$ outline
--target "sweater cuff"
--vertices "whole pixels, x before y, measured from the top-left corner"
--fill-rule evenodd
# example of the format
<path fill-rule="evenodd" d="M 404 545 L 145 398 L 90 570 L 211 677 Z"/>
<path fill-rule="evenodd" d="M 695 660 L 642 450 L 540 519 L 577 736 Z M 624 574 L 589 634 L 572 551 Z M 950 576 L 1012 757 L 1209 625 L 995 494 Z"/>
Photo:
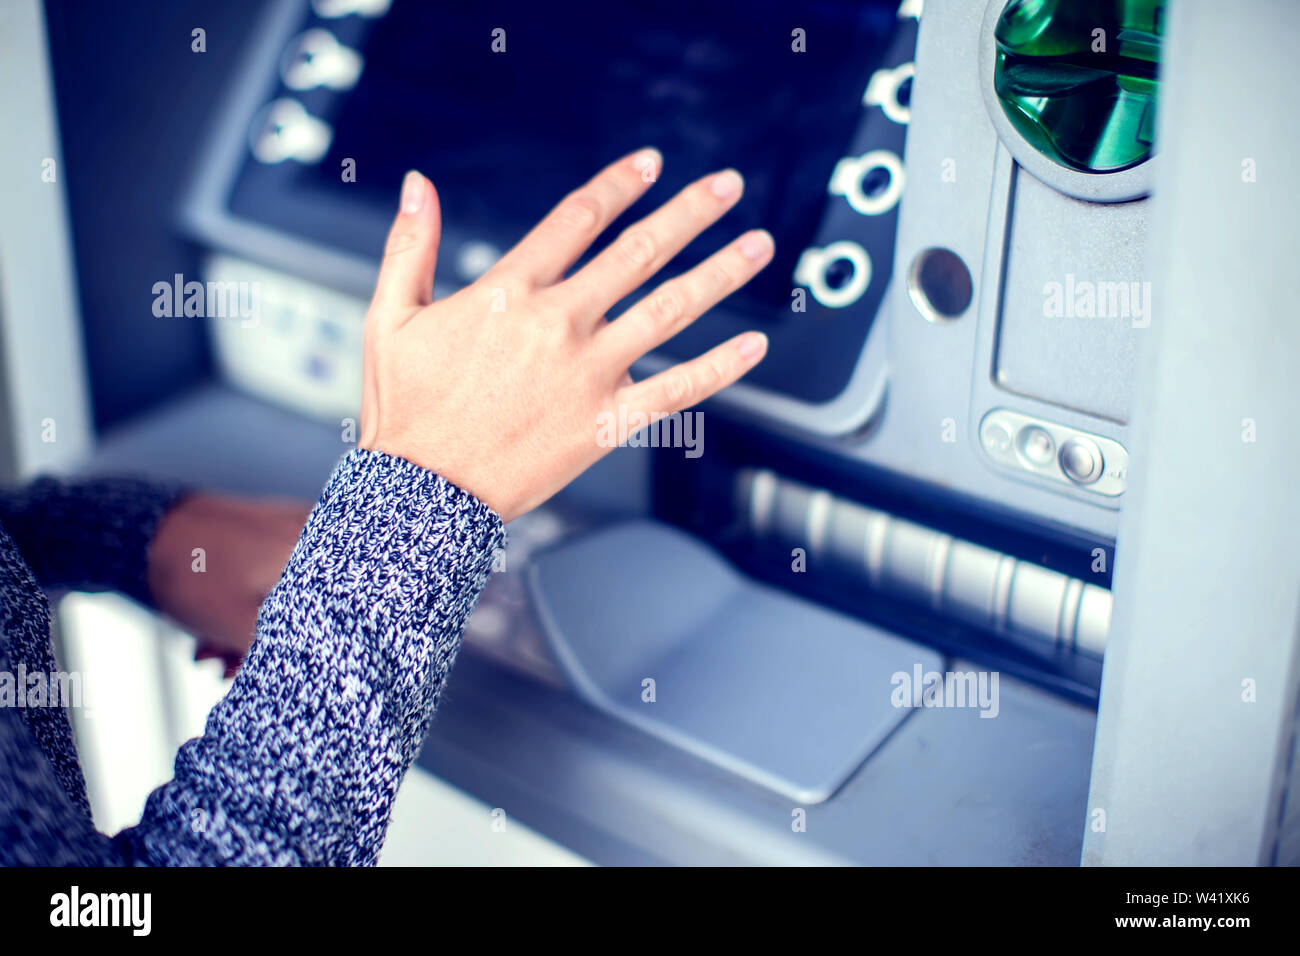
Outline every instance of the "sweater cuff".
<path fill-rule="evenodd" d="M 359 448 L 345 455 L 331 475 L 279 582 L 262 608 L 259 635 L 243 671 L 256 672 L 263 654 L 305 653 L 314 660 L 315 676 L 392 729 L 407 762 L 415 756 L 456 655 L 460 635 L 480 593 L 505 549 L 506 533 L 500 517 L 483 502 L 442 477 L 403 458 Z"/>
<path fill-rule="evenodd" d="M 444 562 L 453 555 L 472 558 L 466 576 L 486 579 L 500 550 L 504 547 L 506 535 L 502 519 L 488 505 L 436 473 L 399 456 L 358 448 L 343 456 L 325 486 L 304 532 L 304 539 L 311 538 L 315 546 L 333 552 L 336 559 L 372 559 L 381 555 L 395 561 L 404 574 L 429 561 Z"/>

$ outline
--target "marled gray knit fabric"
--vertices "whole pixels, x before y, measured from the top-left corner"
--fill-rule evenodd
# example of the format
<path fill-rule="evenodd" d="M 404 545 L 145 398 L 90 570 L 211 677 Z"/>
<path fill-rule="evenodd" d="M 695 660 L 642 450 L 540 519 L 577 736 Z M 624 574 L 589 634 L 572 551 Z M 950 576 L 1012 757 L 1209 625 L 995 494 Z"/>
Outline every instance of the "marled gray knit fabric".
<path fill-rule="evenodd" d="M 118 590 L 148 604 L 147 548 L 162 518 L 181 493 L 178 488 L 126 478 L 103 478 L 83 483 L 42 478 L 20 490 L 0 492 L 0 663 L 0 670 L 16 676 L 17 672 L 49 674 L 56 666 L 50 643 L 50 613 L 43 589 Z M 91 813 L 76 752 L 68 715 L 63 707 L 19 707 L 18 711 L 72 803 L 86 818 Z"/>
<path fill-rule="evenodd" d="M 95 832 L 87 814 L 63 783 L 59 754 L 46 753 L 13 710 L 0 707 L 0 862 L 38 863 L 237 864 L 373 864 L 379 854 L 397 787 L 418 752 L 459 645 L 461 632 L 504 542 L 503 524 L 487 506 L 434 474 L 398 457 L 356 450 L 345 457 L 331 477 L 259 619 L 257 639 L 230 691 L 209 715 L 204 735 L 181 747 L 171 781 L 151 794 L 139 824 L 111 839 Z M 5 602 L 5 631 L 30 608 L 35 583 L 10 542 L 0 532 L 0 592 Z M 0 666 L 8 667 L 8 641 L 0 645 Z"/>

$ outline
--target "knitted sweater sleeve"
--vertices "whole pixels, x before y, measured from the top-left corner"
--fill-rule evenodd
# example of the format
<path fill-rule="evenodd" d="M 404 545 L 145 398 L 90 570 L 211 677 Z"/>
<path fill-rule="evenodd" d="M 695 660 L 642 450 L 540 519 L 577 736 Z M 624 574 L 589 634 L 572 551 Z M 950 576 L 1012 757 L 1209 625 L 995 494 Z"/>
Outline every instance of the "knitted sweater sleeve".
<path fill-rule="evenodd" d="M 147 604 L 153 604 L 147 581 L 147 551 L 163 517 L 183 494 L 181 486 L 126 477 L 67 479 L 42 477 L 21 488 L 0 490 L 0 520 L 40 584 L 46 589 L 117 590 Z"/>
<path fill-rule="evenodd" d="M 361 449 L 347 454 L 331 477 L 290 558 L 283 575 L 261 609 L 256 640 L 230 691 L 209 715 L 203 735 L 185 744 L 177 754 L 173 779 L 150 795 L 140 823 L 116 836 L 114 843 L 128 862 L 149 865 L 224 864 L 373 865 L 380 850 L 398 785 L 418 752 L 459 645 L 461 632 L 505 540 L 502 522 L 486 505 L 433 473 L 400 458 Z"/>

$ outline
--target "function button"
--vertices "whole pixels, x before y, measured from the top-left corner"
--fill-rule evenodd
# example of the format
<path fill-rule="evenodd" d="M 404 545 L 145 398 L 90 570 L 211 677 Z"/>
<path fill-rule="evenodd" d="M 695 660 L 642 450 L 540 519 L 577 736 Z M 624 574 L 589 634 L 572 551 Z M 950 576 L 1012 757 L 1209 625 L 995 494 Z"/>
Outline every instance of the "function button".
<path fill-rule="evenodd" d="M 1072 437 L 1062 444 L 1059 460 L 1060 467 L 1071 480 L 1079 484 L 1092 484 L 1103 474 L 1104 462 L 1100 449 L 1089 439 L 1081 437 Z"/>
<path fill-rule="evenodd" d="M 830 194 L 843 196 L 855 211 L 866 216 L 880 215 L 891 210 L 898 202 L 904 187 L 904 166 L 896 154 L 887 150 L 874 150 L 857 157 L 846 157 L 839 160 L 832 173 L 828 188 Z"/>
<path fill-rule="evenodd" d="M 872 275 L 871 257 L 858 243 L 841 239 L 822 248 L 811 247 L 802 251 L 794 272 L 794 279 L 797 284 L 807 286 L 818 303 L 829 308 L 844 308 L 856 302 L 868 288 Z M 840 266 L 841 261 L 848 269 Z"/>
<path fill-rule="evenodd" d="M 1052 435 L 1045 429 L 1036 425 L 1029 425 L 1022 428 L 1017 434 L 1016 443 L 1017 450 L 1026 463 L 1038 467 L 1043 467 L 1051 463 L 1055 456 L 1056 446 Z"/>
<path fill-rule="evenodd" d="M 880 106 L 887 117 L 895 123 L 906 125 L 910 122 L 910 91 L 915 72 L 914 62 L 907 62 L 893 69 L 882 69 L 875 71 L 871 77 L 863 97 L 863 105 L 868 107 Z"/>
<path fill-rule="evenodd" d="M 250 130 L 250 147 L 255 159 L 265 164 L 274 164 L 290 160 L 306 164 L 317 164 L 327 154 L 334 133 L 330 125 L 311 115 L 296 100 L 280 98 L 265 106 L 256 116 Z"/>
<path fill-rule="evenodd" d="M 357 52 L 339 43 L 329 31 L 317 28 L 304 32 L 287 49 L 281 64 L 281 75 L 286 86 L 295 90 L 309 90 L 321 87 L 337 91 L 348 90 L 355 86 L 362 72 L 363 59 Z"/>
<path fill-rule="evenodd" d="M 983 439 L 986 449 L 993 454 L 1004 455 L 1012 449 L 1012 435 L 1002 424 L 995 422 L 987 422 L 983 432 Z"/>

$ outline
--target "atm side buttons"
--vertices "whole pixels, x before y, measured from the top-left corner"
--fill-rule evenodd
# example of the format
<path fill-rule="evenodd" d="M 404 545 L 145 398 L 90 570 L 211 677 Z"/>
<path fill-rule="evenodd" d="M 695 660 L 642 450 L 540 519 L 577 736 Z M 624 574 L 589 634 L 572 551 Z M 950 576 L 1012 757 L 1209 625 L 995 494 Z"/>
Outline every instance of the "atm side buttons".
<path fill-rule="evenodd" d="M 1118 441 L 1006 409 L 994 409 L 986 414 L 980 423 L 979 440 L 985 455 L 999 467 L 1022 474 L 1030 474 L 1107 497 L 1115 497 L 1125 492 L 1127 481 L 1128 451 Z"/>

